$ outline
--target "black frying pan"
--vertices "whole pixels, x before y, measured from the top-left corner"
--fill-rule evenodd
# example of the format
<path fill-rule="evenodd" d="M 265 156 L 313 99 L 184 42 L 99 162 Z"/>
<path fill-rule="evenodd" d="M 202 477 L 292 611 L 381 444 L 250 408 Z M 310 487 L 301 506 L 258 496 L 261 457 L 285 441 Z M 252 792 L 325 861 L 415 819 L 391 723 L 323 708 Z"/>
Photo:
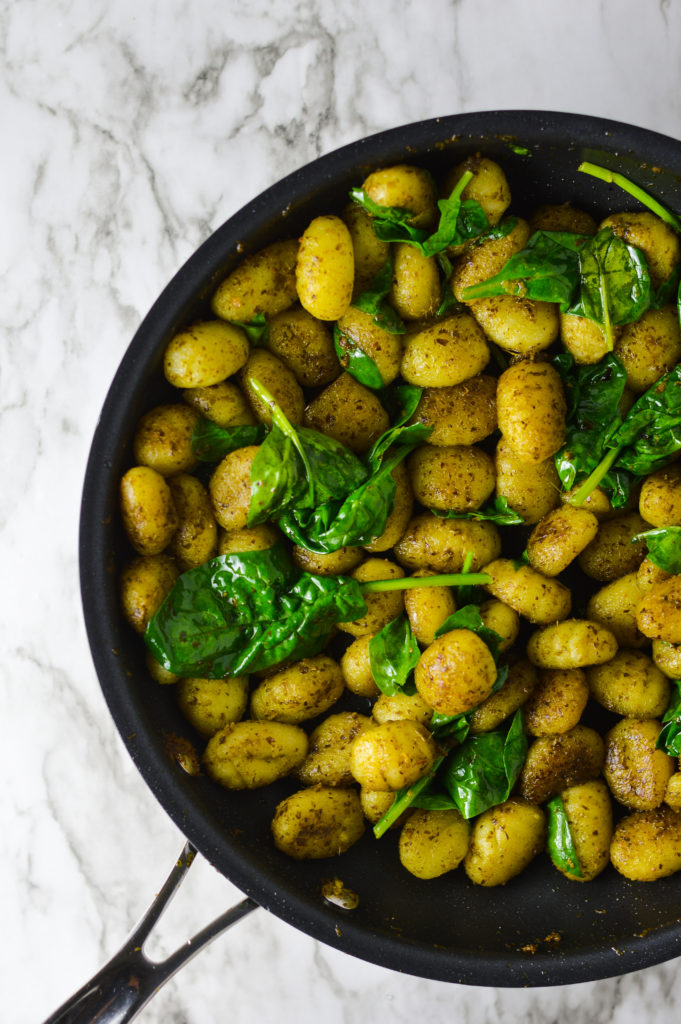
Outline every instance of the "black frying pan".
<path fill-rule="evenodd" d="M 85 478 L 80 533 L 81 582 L 86 626 L 96 669 L 113 718 L 135 763 L 165 809 L 194 846 L 251 899 L 313 937 L 363 959 L 426 978 L 488 986 L 543 986 L 602 979 L 658 963 L 681 954 L 681 876 L 646 885 L 631 883 L 610 869 L 589 885 L 569 882 L 543 856 L 503 889 L 475 888 L 461 871 L 425 883 L 400 867 L 394 833 L 377 842 L 370 833 L 338 861 L 294 862 L 278 852 L 271 842 L 269 824 L 275 805 L 294 788 L 287 780 L 255 793 L 228 792 L 203 777 L 188 777 L 170 754 L 171 737 L 191 735 L 167 688 L 152 683 L 145 670 L 142 641 L 125 624 L 119 610 L 117 576 L 122 560 L 130 555 L 116 515 L 118 480 L 130 463 L 130 440 L 139 415 L 170 396 L 159 370 L 162 352 L 172 334 L 203 311 L 214 288 L 242 256 L 280 237 L 295 236 L 313 216 L 341 209 L 349 191 L 374 167 L 408 160 L 438 172 L 478 149 L 502 163 L 511 184 L 514 213 L 529 213 L 539 202 L 570 202 L 597 214 L 636 207 L 623 192 L 576 172 L 584 158 L 624 173 L 681 213 L 681 142 L 649 131 L 592 117 L 545 112 L 495 111 L 429 120 L 375 135 L 316 160 L 261 194 L 222 226 L 194 254 L 162 293 L 135 335 L 112 384 L 94 438 Z M 329 904 L 321 894 L 324 881 L 335 875 L 359 895 L 359 906 L 350 912 Z"/>

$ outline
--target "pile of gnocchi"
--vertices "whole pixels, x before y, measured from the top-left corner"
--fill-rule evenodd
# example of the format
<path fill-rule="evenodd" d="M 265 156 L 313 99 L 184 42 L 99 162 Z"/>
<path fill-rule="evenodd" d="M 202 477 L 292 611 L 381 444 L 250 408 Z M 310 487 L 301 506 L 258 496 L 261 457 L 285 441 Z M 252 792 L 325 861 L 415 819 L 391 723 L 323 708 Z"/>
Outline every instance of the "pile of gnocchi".
<path fill-rule="evenodd" d="M 343 210 L 314 218 L 299 239 L 284 239 L 244 258 L 212 295 L 211 314 L 170 339 L 163 370 L 176 398 L 144 413 L 134 434 L 132 464 L 120 482 L 121 518 L 132 549 L 120 579 L 124 617 L 141 637 L 181 574 L 224 554 L 265 550 L 284 542 L 298 570 L 370 581 L 477 571 L 488 579 L 470 597 L 497 643 L 496 657 L 474 631 L 441 629 L 463 600 L 456 585 L 366 593 L 366 615 L 338 625 L 321 653 L 244 676 L 213 678 L 179 677 L 147 653 L 149 677 L 171 690 L 187 722 L 196 754 L 184 766 L 231 789 L 253 789 L 288 777 L 292 792 L 275 807 L 271 830 L 277 848 L 296 859 L 342 855 L 406 796 L 405 808 L 392 823 L 403 868 L 423 880 L 460 868 L 478 886 L 504 885 L 547 849 L 550 802 L 560 797 L 578 872 L 554 860 L 566 878 L 589 882 L 610 866 L 631 880 L 652 881 L 681 869 L 681 769 L 657 742 L 681 669 L 681 578 L 654 564 L 640 535 L 654 528 L 681 527 L 681 463 L 673 461 L 648 475 L 619 509 L 599 485 L 579 504 L 559 478 L 555 457 L 564 445 L 570 397 L 552 360 L 566 351 L 578 367 L 595 365 L 610 352 L 607 335 L 594 320 L 518 293 L 466 299 L 466 290 L 492 278 L 539 231 L 593 235 L 604 226 L 644 253 L 655 288 L 673 276 L 681 263 L 679 236 L 652 212 L 611 214 L 600 225 L 588 212 L 566 205 L 542 206 L 502 231 L 512 198 L 502 166 L 474 154 L 437 182 L 426 169 L 405 164 L 375 170 L 360 187 L 374 205 L 401 210 L 421 237 L 438 228 L 438 202 L 466 178 L 460 198 L 477 202 L 491 230 L 430 255 L 407 240 L 385 241 L 367 207 L 351 200 Z M 392 472 L 396 494 L 383 531 L 363 544 L 321 554 L 286 540 L 275 520 L 249 526 L 251 467 L 273 414 L 253 381 L 265 387 L 289 422 L 332 437 L 361 458 L 391 425 L 384 389 L 403 383 L 423 390 L 412 420 L 431 432 Z M 473 738 L 502 729 L 520 712 L 528 752 L 506 798 L 476 815 L 408 799 L 451 752 L 431 724 L 439 718 L 464 715 Z M 679 319 L 672 301 L 614 329 L 614 352 L 626 370 L 623 409 L 681 361 Z M 404 614 L 418 646 L 412 684 L 393 694 L 381 691 L 372 672 L 370 640 Z M 234 448 L 211 465 L 198 459 L 195 431 L 206 420 L 238 438 Z M 390 279 L 372 312 L 360 301 L 390 261 Z M 479 515 L 499 500 L 516 522 Z M 375 376 L 363 384 L 358 364 Z"/>

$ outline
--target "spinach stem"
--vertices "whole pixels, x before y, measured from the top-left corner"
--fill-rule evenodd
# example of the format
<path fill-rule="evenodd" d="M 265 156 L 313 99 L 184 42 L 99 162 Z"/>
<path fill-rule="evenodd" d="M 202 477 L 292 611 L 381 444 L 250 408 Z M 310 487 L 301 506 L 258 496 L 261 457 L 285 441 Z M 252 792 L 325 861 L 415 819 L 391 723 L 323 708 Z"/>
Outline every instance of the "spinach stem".
<path fill-rule="evenodd" d="M 477 585 L 492 583 L 492 577 L 485 573 L 460 573 L 458 574 L 445 574 L 429 577 L 413 577 L 368 581 L 359 584 L 362 593 L 370 593 L 427 587 Z"/>
<path fill-rule="evenodd" d="M 412 803 L 417 796 L 425 789 L 434 777 L 444 759 L 444 755 L 435 760 L 429 772 L 407 789 L 396 793 L 392 804 L 388 810 L 373 827 L 373 833 L 376 838 L 381 838 L 384 834 L 400 816 Z"/>
<path fill-rule="evenodd" d="M 583 162 L 578 166 L 578 171 L 586 173 L 607 183 L 615 184 L 634 197 L 669 225 L 677 232 L 681 233 L 681 220 L 663 206 L 653 197 L 640 187 L 619 173 L 589 162 Z"/>
<path fill-rule="evenodd" d="M 273 422 L 293 443 L 300 456 L 305 468 L 308 480 L 311 485 L 312 477 L 312 470 L 306 453 L 295 430 L 274 398 L 261 382 L 251 377 L 248 382 L 258 396 L 268 407 L 272 415 Z"/>
<path fill-rule="evenodd" d="M 570 504 L 577 506 L 581 506 L 591 493 L 596 489 L 615 461 L 621 449 L 618 447 L 611 450 L 601 461 L 570 499 Z"/>

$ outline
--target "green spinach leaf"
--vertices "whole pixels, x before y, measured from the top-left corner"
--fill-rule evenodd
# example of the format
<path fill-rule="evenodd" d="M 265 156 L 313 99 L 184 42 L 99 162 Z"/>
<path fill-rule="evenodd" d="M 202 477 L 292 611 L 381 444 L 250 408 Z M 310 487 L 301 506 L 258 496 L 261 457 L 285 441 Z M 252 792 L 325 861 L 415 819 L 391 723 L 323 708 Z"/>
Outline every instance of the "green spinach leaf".
<path fill-rule="evenodd" d="M 270 407 L 272 414 L 272 428 L 260 446 L 251 466 L 251 499 L 247 524 L 251 526 L 282 515 L 288 511 L 309 510 L 332 500 L 341 500 L 366 480 L 369 474 L 361 460 L 341 443 L 330 437 L 309 428 L 292 426 L 276 402 L 260 382 L 251 379 L 250 383 L 256 392 Z"/>
<path fill-rule="evenodd" d="M 351 621 L 367 612 L 358 581 L 341 577 L 320 577 L 298 572 L 292 565 L 282 542 L 267 550 L 221 555 L 181 575 L 147 626 L 145 641 L 155 658 L 167 669 L 181 676 L 215 678 L 265 669 L 286 659 L 310 657 L 323 649 L 337 621 Z"/>
<path fill-rule="evenodd" d="M 645 540 L 648 550 L 648 557 L 652 563 L 669 573 L 676 575 L 681 573 L 681 527 L 675 526 L 656 528 L 638 534 L 632 537 L 632 542 Z"/>
<path fill-rule="evenodd" d="M 436 638 L 456 629 L 467 629 L 473 632 L 483 640 L 489 648 L 495 660 L 498 664 L 499 652 L 499 647 L 502 642 L 502 637 L 495 631 L 484 625 L 478 605 L 468 604 L 458 609 L 448 617 L 435 633 Z"/>
<path fill-rule="evenodd" d="M 466 171 L 456 184 L 449 197 L 438 201 L 440 217 L 436 230 L 431 233 L 424 229 L 414 227 L 411 223 L 413 212 L 404 208 L 383 206 L 375 202 L 360 187 L 350 190 L 350 197 L 372 216 L 374 230 L 378 238 L 386 242 L 402 242 L 413 245 L 426 257 L 430 257 L 477 237 L 489 229 L 489 222 L 477 200 L 462 200 L 461 195 L 473 176 L 472 172 Z"/>
<path fill-rule="evenodd" d="M 393 696 L 399 693 L 407 693 L 411 694 L 416 692 L 412 675 L 421 654 L 407 615 L 403 613 L 380 630 L 369 642 L 369 658 L 372 676 L 381 692 L 389 696 Z"/>
<path fill-rule="evenodd" d="M 260 313 L 255 315 L 251 321 L 246 322 L 230 321 L 236 326 L 240 327 L 246 334 L 250 344 L 255 347 L 265 347 L 269 339 L 269 326 L 263 313 Z"/>
<path fill-rule="evenodd" d="M 675 680 L 674 684 L 676 688 L 672 695 L 669 705 L 662 719 L 662 727 L 656 742 L 656 747 L 664 751 L 671 756 L 676 757 L 681 756 L 681 680 Z"/>
<path fill-rule="evenodd" d="M 435 515 L 440 518 L 490 521 L 500 525 L 507 526 L 524 524 L 523 518 L 511 508 L 505 496 L 497 496 L 492 502 L 482 508 L 466 512 L 443 511 L 434 509 L 429 510 Z"/>
<path fill-rule="evenodd" d="M 266 433 L 266 427 L 262 424 L 250 425 L 237 425 L 229 427 L 223 427 L 202 416 L 197 422 L 192 433 L 191 442 L 191 449 L 198 459 L 202 461 L 215 463 L 221 461 L 224 456 L 239 448 L 261 443 Z"/>
<path fill-rule="evenodd" d="M 579 296 L 568 311 L 572 314 L 588 318 L 601 326 L 610 352 L 614 348 L 613 326 L 625 324 L 638 320 L 650 306 L 653 298 L 649 271 L 645 256 L 639 249 L 626 243 L 609 228 L 604 228 L 588 240 L 579 253 Z"/>
<path fill-rule="evenodd" d="M 383 378 L 375 362 L 336 321 L 333 331 L 333 339 L 335 352 L 342 367 L 364 386 L 374 390 L 383 388 Z"/>
<path fill-rule="evenodd" d="M 463 817 L 468 819 L 507 800 L 523 766 L 528 746 L 523 727 L 522 710 L 517 710 L 507 732 L 497 731 L 469 736 L 463 744 L 452 751 L 443 770 L 443 782 Z"/>
<path fill-rule="evenodd" d="M 556 867 L 575 878 L 583 877 L 563 801 L 559 795 L 547 802 L 548 820 L 547 845 L 549 854 Z"/>
<path fill-rule="evenodd" d="M 499 295 L 516 295 L 534 300 L 558 303 L 563 312 L 568 309 L 579 286 L 580 278 L 580 249 L 589 243 L 590 236 L 564 232 L 537 231 L 533 234 L 524 248 L 510 257 L 500 272 L 489 279 L 465 289 L 462 298 L 466 301 Z"/>
<path fill-rule="evenodd" d="M 356 308 L 372 316 L 375 323 L 383 329 L 391 333 L 398 334 L 405 333 L 406 328 L 396 311 L 387 300 L 387 296 L 392 287 L 393 281 L 393 261 L 390 255 L 386 262 L 369 284 L 366 290 L 353 300 L 352 305 Z"/>

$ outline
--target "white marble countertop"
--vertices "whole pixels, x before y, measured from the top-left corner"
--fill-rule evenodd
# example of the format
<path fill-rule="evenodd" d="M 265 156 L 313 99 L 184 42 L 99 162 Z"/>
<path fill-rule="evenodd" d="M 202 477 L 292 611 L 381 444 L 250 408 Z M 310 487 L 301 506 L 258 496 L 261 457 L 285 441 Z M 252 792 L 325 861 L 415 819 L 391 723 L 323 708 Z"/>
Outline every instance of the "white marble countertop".
<path fill-rule="evenodd" d="M 108 385 L 137 325 L 163 286 L 203 238 L 261 189 L 322 153 L 375 131 L 435 115 L 500 108 L 536 108 L 602 115 L 681 137 L 681 5 L 664 0 L 643 5 L 635 0 L 373 0 L 294 0 L 163 0 L 23 0 L 2 5 L 0 103 L 3 126 L 1 268 L 0 446 L 5 483 L 0 490 L 0 541 L 4 585 L 0 591 L 1 741 L 5 783 L 1 793 L 2 1020 L 14 1024 L 42 1021 L 115 950 L 153 895 L 182 848 L 182 837 L 150 793 L 123 748 L 99 690 L 85 636 L 78 585 L 77 536 L 81 486 L 91 438 Z M 332 951 L 260 909 L 201 954 L 158 994 L 140 1019 L 171 1024 L 398 1021 L 553 1022 L 632 1024 L 641 1020 L 677 1021 L 676 961 L 611 981 L 544 990 L 471 989 L 399 975 Z M 232 885 L 199 860 L 168 918 L 163 949 L 189 934 L 239 895 Z"/>

